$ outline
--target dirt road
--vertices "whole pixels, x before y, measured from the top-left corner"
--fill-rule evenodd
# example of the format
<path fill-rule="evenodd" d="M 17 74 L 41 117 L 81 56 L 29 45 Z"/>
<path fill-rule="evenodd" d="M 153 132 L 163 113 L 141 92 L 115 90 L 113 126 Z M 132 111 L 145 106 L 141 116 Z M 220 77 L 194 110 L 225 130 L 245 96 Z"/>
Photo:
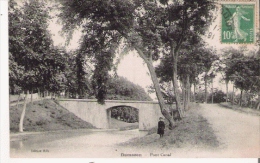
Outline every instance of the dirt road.
<path fill-rule="evenodd" d="M 146 132 L 141 132 L 137 130 L 139 129 L 122 131 L 114 130 L 109 130 L 87 129 L 82 129 L 80 130 L 57 131 L 53 132 L 40 132 L 21 136 L 17 134 L 11 135 L 10 150 L 10 156 L 14 158 L 24 158 L 55 157 L 83 157 L 87 158 L 112 157 L 120 157 L 121 152 L 122 152 L 116 144 L 121 143 L 127 141 L 132 138 L 145 136 Z"/>
<path fill-rule="evenodd" d="M 228 109 L 220 107 L 216 104 L 202 104 L 201 114 L 205 117 L 212 126 L 218 139 L 221 144 L 220 151 L 217 152 L 219 156 L 224 157 L 260 157 L 260 117 L 258 116 L 249 115 L 245 113 L 240 113 L 233 110 Z"/>

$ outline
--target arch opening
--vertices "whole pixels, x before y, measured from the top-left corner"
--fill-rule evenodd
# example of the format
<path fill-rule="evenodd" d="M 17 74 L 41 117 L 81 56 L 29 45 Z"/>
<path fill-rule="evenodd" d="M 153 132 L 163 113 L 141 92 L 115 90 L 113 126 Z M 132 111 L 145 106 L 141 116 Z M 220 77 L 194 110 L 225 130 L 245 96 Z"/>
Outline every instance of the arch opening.
<path fill-rule="evenodd" d="M 139 109 L 136 108 L 131 106 L 123 105 L 118 105 L 120 106 L 115 106 L 111 107 L 106 110 L 107 114 L 108 128 L 111 129 L 129 130 L 132 129 L 139 129 Z"/>

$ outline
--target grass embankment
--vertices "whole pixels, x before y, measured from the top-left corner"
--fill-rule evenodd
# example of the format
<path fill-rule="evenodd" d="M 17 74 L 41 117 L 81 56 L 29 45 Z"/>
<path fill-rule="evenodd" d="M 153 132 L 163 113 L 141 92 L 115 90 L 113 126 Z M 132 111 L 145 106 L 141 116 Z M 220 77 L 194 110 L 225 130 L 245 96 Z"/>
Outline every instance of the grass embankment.
<path fill-rule="evenodd" d="M 54 100 L 48 100 L 47 99 L 40 101 L 36 101 L 32 103 L 28 103 L 27 105 L 26 112 L 24 120 L 24 131 L 28 131 L 32 132 L 37 131 L 49 131 L 62 130 L 77 129 L 90 128 L 94 128 L 91 124 L 84 121 L 79 118 L 72 113 L 67 110 L 53 101 Z M 11 106 L 9 110 L 10 116 L 10 131 L 13 132 L 18 132 L 19 130 L 19 122 L 22 111 L 23 106 L 21 103 L 18 108 L 18 110 L 16 106 Z"/>
<path fill-rule="evenodd" d="M 159 138 L 159 136 L 157 133 L 157 128 L 151 129 L 146 136 L 140 138 L 136 138 L 129 141 L 119 145 L 128 146 L 134 146 L 138 148 L 159 148 L 163 149 L 184 148 L 194 148 L 213 149 L 219 146 L 219 143 L 215 135 L 213 130 L 207 120 L 199 114 L 200 110 L 198 104 L 193 104 L 193 107 L 187 111 L 185 117 L 180 121 L 176 122 L 176 126 L 173 130 L 165 129 L 165 133 L 163 138 Z"/>
<path fill-rule="evenodd" d="M 258 110 L 250 108 L 243 107 L 236 105 L 232 105 L 231 103 L 223 102 L 224 103 L 220 103 L 219 105 L 228 109 L 231 109 L 242 113 L 246 113 L 252 115 L 260 116 L 260 110 Z"/>

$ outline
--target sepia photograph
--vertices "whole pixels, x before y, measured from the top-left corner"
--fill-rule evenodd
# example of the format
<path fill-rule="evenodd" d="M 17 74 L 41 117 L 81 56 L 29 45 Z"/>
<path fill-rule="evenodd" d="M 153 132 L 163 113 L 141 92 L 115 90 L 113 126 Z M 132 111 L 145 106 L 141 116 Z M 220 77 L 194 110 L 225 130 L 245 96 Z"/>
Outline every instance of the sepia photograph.
<path fill-rule="evenodd" d="M 5 3 L 7 13 L 1 12 L 1 25 L 6 17 L 8 49 L 6 54 L 1 50 L 1 55 L 6 56 L 6 76 L 1 73 L 1 80 L 6 79 L 6 85 L 0 87 L 6 90 L 5 96 L 6 106 L 1 106 L 1 114 L 4 114 L 5 126 L 1 130 L 1 136 L 5 136 L 6 152 L 11 159 L 24 158 L 101 158 L 138 159 L 142 158 L 166 160 L 176 158 L 260 158 L 260 57 L 259 0 L 3 0 L 1 4 Z"/>

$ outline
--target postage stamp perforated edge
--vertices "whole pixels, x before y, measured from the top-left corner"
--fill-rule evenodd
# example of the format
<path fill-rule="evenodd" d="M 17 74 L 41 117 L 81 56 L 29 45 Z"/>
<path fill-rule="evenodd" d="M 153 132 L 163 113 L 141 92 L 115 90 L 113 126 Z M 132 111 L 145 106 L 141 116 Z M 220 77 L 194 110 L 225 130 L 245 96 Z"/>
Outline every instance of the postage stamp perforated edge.
<path fill-rule="evenodd" d="M 240 44 L 244 45 L 251 44 L 255 44 L 256 40 L 256 37 L 257 33 L 260 33 L 259 24 L 260 23 L 259 16 L 259 0 L 217 0 L 216 2 L 219 9 L 218 14 L 220 15 L 219 28 L 220 26 L 219 35 L 219 40 L 221 44 Z M 226 5 L 225 4 L 242 5 L 254 5 L 254 25 L 253 23 L 254 31 L 254 40 L 251 42 L 222 42 L 222 5 Z"/>

